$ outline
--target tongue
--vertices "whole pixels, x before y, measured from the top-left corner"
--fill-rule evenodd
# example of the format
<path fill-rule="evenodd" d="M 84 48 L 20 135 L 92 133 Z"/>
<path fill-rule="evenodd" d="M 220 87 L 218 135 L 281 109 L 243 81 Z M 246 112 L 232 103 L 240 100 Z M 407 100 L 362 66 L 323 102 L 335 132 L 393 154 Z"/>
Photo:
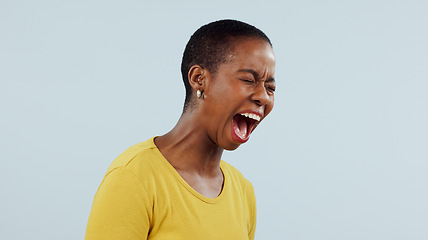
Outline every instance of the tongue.
<path fill-rule="evenodd" d="M 237 114 L 234 118 L 234 123 L 235 121 L 236 125 L 233 129 L 234 129 L 235 133 L 240 139 L 244 139 L 247 137 L 247 133 L 248 129 L 247 122 L 244 116 Z"/>
<path fill-rule="evenodd" d="M 238 135 L 242 137 L 243 138 L 245 138 L 247 134 L 247 124 L 245 120 L 246 119 L 241 118 L 238 122 Z"/>

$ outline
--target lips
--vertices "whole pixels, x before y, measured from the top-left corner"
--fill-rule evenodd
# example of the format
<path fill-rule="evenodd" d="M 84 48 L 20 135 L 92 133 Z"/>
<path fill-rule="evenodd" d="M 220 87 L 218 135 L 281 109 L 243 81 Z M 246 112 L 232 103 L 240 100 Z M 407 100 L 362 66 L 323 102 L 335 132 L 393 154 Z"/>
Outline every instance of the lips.
<path fill-rule="evenodd" d="M 263 115 L 257 112 L 242 112 L 235 115 L 232 120 L 232 138 L 236 141 L 240 143 L 244 143 L 248 140 L 251 133 L 254 127 L 260 120 L 262 116 Z"/>

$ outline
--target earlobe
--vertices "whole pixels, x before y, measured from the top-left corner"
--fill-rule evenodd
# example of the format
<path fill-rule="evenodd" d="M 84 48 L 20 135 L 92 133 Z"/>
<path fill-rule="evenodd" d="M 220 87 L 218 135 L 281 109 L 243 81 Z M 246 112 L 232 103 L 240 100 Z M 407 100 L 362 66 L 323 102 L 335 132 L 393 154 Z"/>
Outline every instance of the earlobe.
<path fill-rule="evenodd" d="M 203 95 L 204 87 L 204 82 L 206 71 L 204 68 L 199 65 L 194 65 L 189 69 L 188 76 L 188 80 L 190 85 L 194 90 L 196 92 L 198 100 Z"/>

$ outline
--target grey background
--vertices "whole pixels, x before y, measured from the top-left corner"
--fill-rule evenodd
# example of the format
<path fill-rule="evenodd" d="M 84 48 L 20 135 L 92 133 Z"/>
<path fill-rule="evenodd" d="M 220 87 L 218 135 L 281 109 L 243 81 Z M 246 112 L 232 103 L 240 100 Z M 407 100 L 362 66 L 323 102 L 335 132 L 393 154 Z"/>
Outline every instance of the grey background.
<path fill-rule="evenodd" d="M 229 18 L 243 20 L 260 28 L 271 38 L 277 58 L 276 76 L 277 88 L 274 112 L 258 127 L 249 142 L 233 152 L 225 152 L 224 159 L 239 169 L 255 186 L 258 204 L 257 239 L 327 240 L 412 239 L 428 239 L 428 151 L 428 95 L 427 1 L 366 0 L 352 1 L 187 1 L 18 1 L 0 0 L 0 147 L 1 168 L 0 181 L 0 239 L 83 239 L 93 197 L 110 162 L 129 146 L 166 132 L 173 127 L 180 115 L 184 98 L 184 92 L 179 71 L 182 52 L 189 37 L 201 25 L 218 19 Z"/>

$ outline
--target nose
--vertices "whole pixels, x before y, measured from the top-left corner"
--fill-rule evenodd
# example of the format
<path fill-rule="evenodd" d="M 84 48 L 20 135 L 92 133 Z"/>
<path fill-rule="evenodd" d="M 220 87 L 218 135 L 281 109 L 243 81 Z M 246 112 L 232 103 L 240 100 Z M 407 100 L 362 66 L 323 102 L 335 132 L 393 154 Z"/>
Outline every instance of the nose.
<path fill-rule="evenodd" d="M 257 104 L 257 105 L 262 106 L 269 104 L 271 102 L 271 98 L 268 93 L 266 88 L 265 88 L 264 84 L 258 84 L 257 88 L 256 88 L 254 93 L 252 94 L 250 99 Z"/>

